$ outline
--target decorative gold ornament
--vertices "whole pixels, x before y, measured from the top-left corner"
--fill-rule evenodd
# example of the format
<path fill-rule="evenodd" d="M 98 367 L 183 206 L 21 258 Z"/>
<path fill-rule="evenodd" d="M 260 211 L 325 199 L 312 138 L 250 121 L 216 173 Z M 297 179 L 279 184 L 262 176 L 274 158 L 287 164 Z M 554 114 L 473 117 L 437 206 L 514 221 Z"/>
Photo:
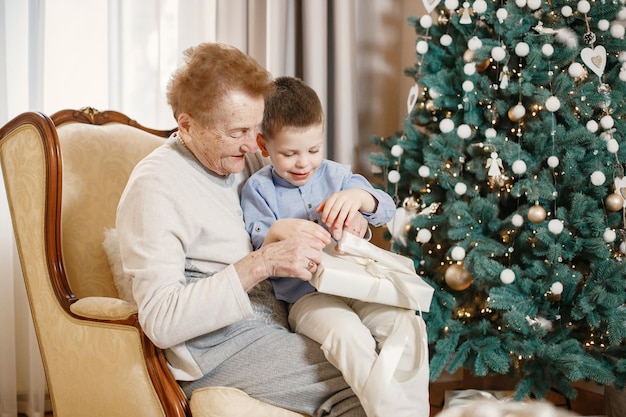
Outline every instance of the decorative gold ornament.
<path fill-rule="evenodd" d="M 444 12 L 442 10 L 438 16 L 438 24 L 441 26 L 446 26 L 449 20 L 449 16 Z"/>
<path fill-rule="evenodd" d="M 469 63 L 473 62 L 475 54 L 475 52 L 470 49 L 468 49 L 464 52 L 463 56 L 463 60 L 465 63 Z"/>
<path fill-rule="evenodd" d="M 518 103 L 518 104 L 510 108 L 507 113 L 509 120 L 513 122 L 517 122 L 521 121 L 524 117 L 526 113 L 526 109 L 524 107 L 521 103 Z"/>
<path fill-rule="evenodd" d="M 462 291 L 468 288 L 472 284 L 473 280 L 472 274 L 465 270 L 463 266 L 459 264 L 451 264 L 445 272 L 444 278 L 447 285 L 452 289 L 456 291 Z"/>
<path fill-rule="evenodd" d="M 491 63 L 491 58 L 489 58 L 480 63 L 476 63 L 476 69 L 478 72 L 482 72 L 489 68 L 489 67 Z"/>
<path fill-rule="evenodd" d="M 622 196 L 620 194 L 616 193 L 611 193 L 613 194 L 610 194 L 606 197 L 605 202 L 606 206 L 609 211 L 616 212 L 622 209 L 623 208 L 624 200 Z"/>
<path fill-rule="evenodd" d="M 529 208 L 528 213 L 528 217 L 529 221 L 536 224 L 540 223 L 545 220 L 546 216 L 546 212 L 544 208 L 538 204 L 535 205 Z"/>

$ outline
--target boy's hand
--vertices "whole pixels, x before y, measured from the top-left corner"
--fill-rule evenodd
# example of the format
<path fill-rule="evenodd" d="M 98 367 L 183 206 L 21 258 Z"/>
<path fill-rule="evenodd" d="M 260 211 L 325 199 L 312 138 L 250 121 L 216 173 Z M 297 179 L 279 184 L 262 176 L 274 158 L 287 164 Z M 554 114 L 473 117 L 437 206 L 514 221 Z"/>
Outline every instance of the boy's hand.
<path fill-rule="evenodd" d="M 359 211 L 372 212 L 376 211 L 377 201 L 369 192 L 359 189 L 350 189 L 337 192 L 333 194 L 316 208 L 316 211 L 321 213 L 321 219 L 331 232 L 333 236 L 337 240 L 341 238 L 341 234 L 345 230 L 357 235 L 362 231 L 360 225 L 354 225 L 355 220 L 360 217 L 361 218 Z"/>
<path fill-rule="evenodd" d="M 327 231 L 321 226 L 311 221 L 302 219 L 287 218 L 275 221 L 270 228 L 264 241 L 264 245 L 270 243 L 290 239 L 288 238 L 297 237 L 308 236 L 318 240 L 325 246 L 330 243 L 331 237 L 328 231 Z"/>

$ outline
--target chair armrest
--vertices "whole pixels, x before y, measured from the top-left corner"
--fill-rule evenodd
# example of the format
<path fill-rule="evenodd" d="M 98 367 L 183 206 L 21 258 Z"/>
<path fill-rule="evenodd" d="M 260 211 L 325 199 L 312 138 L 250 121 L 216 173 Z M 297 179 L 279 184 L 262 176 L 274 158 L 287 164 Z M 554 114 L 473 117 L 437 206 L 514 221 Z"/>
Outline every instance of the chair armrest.
<path fill-rule="evenodd" d="M 228 417 L 251 416 L 276 417 L 308 417 L 308 415 L 285 409 L 265 403 L 251 397 L 243 391 L 230 387 L 206 387 L 195 390 L 192 395 L 190 402 L 190 406 L 193 417 Z"/>
<path fill-rule="evenodd" d="M 70 311 L 78 316 L 90 319 L 103 320 L 127 320 L 138 312 L 136 306 L 126 301 L 120 299 L 109 297 L 87 297 L 78 300 L 70 305 Z"/>

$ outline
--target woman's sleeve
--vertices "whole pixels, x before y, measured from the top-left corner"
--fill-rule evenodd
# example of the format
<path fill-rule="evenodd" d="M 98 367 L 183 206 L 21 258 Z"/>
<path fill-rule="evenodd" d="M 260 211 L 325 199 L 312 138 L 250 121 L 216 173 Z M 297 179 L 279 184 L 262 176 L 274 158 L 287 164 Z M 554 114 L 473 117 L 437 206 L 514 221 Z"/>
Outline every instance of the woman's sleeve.
<path fill-rule="evenodd" d="M 191 228 L 184 224 L 185 218 L 179 214 L 185 209 L 175 187 L 166 187 L 158 180 L 147 175 L 131 178 L 118 207 L 116 226 L 120 241 L 120 248 L 124 270 L 132 279 L 133 296 L 138 306 L 140 324 L 147 335 L 158 347 L 167 348 L 221 328 L 253 315 L 252 308 L 234 267 L 230 265 L 203 279 L 192 280 L 188 283 L 185 275 L 186 257 L 185 244 L 191 241 L 188 237 Z"/>

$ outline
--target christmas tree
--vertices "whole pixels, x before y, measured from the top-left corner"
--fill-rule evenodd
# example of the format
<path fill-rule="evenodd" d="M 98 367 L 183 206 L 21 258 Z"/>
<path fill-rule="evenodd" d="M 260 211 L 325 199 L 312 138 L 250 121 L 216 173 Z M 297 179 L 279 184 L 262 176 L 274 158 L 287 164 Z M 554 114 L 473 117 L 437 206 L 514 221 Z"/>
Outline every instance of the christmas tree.
<path fill-rule="evenodd" d="M 533 395 L 542 399 L 551 388 L 570 398 L 576 397 L 575 380 L 623 387 L 626 375 L 626 178 L 623 164 L 626 160 L 626 123 L 624 96 L 626 89 L 626 44 L 622 22 L 626 17 L 623 1 L 512 0 L 506 1 L 476 0 L 469 2 L 425 0 L 428 15 L 408 19 L 417 32 L 415 65 L 405 72 L 417 81 L 407 97 L 407 117 L 402 130 L 393 136 L 372 138 L 381 151 L 371 154 L 371 162 L 380 168 L 388 191 L 400 206 L 388 228 L 392 250 L 413 258 L 418 272 L 436 290 L 429 313 L 424 313 L 431 345 L 431 378 L 463 368 L 478 376 L 502 374 L 515 378 L 517 398 Z"/>

